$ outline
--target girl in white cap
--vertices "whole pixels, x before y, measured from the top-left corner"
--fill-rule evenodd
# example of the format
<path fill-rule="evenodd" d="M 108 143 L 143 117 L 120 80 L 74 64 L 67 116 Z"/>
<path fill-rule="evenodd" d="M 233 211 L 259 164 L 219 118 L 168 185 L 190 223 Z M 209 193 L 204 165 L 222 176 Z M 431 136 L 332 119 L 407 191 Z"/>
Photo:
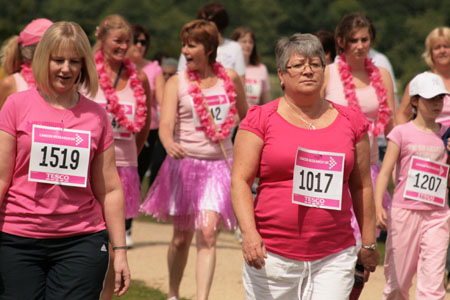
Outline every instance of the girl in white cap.
<path fill-rule="evenodd" d="M 443 282 L 446 252 L 449 243 L 450 223 L 450 212 L 447 202 L 448 156 L 441 138 L 448 127 L 435 122 L 443 107 L 444 96 L 450 94 L 446 89 L 442 80 L 438 75 L 429 72 L 425 72 L 416 76 L 409 85 L 410 102 L 415 114 L 410 122 L 395 127 L 387 137 L 388 141 L 387 151 L 376 183 L 375 194 L 377 225 L 380 229 L 387 229 L 388 234 L 384 267 L 386 280 L 383 299 L 408 299 L 413 276 L 417 273 L 417 282 L 416 299 L 444 299 L 445 293 Z M 382 204 L 382 198 L 395 165 L 396 165 L 395 187 L 391 208 L 387 213 Z"/>
<path fill-rule="evenodd" d="M 4 102 L 9 95 L 35 87 L 35 84 L 31 66 L 32 59 L 37 45 L 41 38 L 49 27 L 54 23 L 46 18 L 40 18 L 32 21 L 20 32 L 19 36 L 15 35 L 11 37 L 5 42 L 0 51 L 0 57 L 2 70 L 7 76 L 0 81 L 0 108 L 2 107 Z"/>

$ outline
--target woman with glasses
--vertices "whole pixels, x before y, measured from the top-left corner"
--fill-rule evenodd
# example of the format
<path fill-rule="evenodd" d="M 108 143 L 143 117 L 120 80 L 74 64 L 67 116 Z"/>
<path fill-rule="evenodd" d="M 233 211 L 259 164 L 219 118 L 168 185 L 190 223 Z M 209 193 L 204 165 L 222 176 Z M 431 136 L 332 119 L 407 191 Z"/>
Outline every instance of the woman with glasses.
<path fill-rule="evenodd" d="M 361 252 L 361 260 L 367 270 L 373 272 L 378 264 L 379 255 L 375 246 L 375 213 L 369 167 L 369 154 L 368 123 L 362 113 L 354 109 L 335 104 L 322 98 L 320 92 L 324 80 L 325 56 L 320 41 L 312 34 L 295 34 L 289 38 L 283 38 L 278 41 L 275 51 L 279 78 L 284 91 L 283 96 L 265 105 L 252 107 L 241 124 L 235 140 L 231 191 L 232 203 L 242 234 L 242 248 L 245 261 L 243 273 L 244 285 L 248 299 L 348 299 L 354 280 L 354 268 L 357 257 L 356 243 L 350 223 L 353 205 L 361 229 L 364 248 Z M 251 185 L 255 177 L 260 178 L 256 199 L 252 200 Z"/>
<path fill-rule="evenodd" d="M 125 205 L 126 219 L 137 217 L 140 203 L 140 183 L 137 168 L 138 164 L 137 158 L 147 138 L 150 122 L 151 97 L 150 90 L 146 75 L 135 66 L 126 55 L 133 37 L 131 28 L 126 20 L 118 15 L 111 15 L 103 19 L 96 31 L 97 42 L 94 46 L 95 61 L 99 79 L 99 90 L 94 100 L 107 110 L 113 129 L 116 163 L 125 196 Z M 105 281 L 105 288 L 102 295 L 102 299 L 112 299 L 113 274 L 109 272 Z"/>
<path fill-rule="evenodd" d="M 128 50 L 127 55 L 136 66 L 138 70 L 142 70 L 146 75 L 149 83 L 152 100 L 150 130 L 147 140 L 138 158 L 138 171 L 141 183 L 152 161 L 154 147 L 157 140 L 159 140 L 158 134 L 159 120 L 158 114 L 162 100 L 165 80 L 162 74 L 162 69 L 157 61 L 150 61 L 144 58 L 149 48 L 151 39 L 148 31 L 143 27 L 139 25 L 133 25 L 131 26 L 133 33 L 133 41 Z M 127 235 L 127 245 L 132 246 L 131 231 L 132 219 L 127 219 L 126 223 Z"/>

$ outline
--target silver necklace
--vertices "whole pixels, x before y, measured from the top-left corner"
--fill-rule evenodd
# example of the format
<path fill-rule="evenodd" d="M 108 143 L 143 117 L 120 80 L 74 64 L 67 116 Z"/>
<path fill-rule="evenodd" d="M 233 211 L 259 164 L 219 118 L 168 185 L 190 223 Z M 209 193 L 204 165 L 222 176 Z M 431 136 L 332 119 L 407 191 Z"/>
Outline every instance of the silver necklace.
<path fill-rule="evenodd" d="M 312 130 L 316 130 L 316 128 L 312 123 L 307 121 L 296 111 L 295 111 L 291 105 L 288 100 L 284 99 L 289 108 L 296 114 L 296 116 L 308 126 L 307 129 Z M 321 110 L 323 105 L 323 101 L 319 110 L 319 114 Z"/>

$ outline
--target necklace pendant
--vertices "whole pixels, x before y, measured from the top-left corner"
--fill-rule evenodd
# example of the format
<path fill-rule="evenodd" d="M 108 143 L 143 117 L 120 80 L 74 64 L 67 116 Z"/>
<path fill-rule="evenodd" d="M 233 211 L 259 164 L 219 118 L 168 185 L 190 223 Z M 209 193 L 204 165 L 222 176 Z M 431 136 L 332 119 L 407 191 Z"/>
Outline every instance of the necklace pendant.
<path fill-rule="evenodd" d="M 316 128 L 313 124 L 309 123 L 308 128 L 310 130 L 316 130 Z"/>

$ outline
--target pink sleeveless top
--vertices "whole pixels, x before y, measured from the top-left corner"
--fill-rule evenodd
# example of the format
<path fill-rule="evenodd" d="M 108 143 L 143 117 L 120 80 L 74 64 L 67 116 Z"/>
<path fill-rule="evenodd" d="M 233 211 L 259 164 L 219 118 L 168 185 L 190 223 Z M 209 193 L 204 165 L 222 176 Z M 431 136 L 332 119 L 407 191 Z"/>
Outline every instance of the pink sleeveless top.
<path fill-rule="evenodd" d="M 146 75 L 150 86 L 151 92 L 152 101 L 151 114 L 151 120 L 150 129 L 157 129 L 159 126 L 159 118 L 158 113 L 159 109 L 160 109 L 155 97 L 155 80 L 158 75 L 162 74 L 162 70 L 157 61 L 150 61 L 146 66 L 142 68 L 142 70 Z"/>
<path fill-rule="evenodd" d="M 15 81 L 16 86 L 16 90 L 17 92 L 24 91 L 29 89 L 28 83 L 25 80 L 20 74 L 20 73 L 17 72 L 12 74 Z"/>
<path fill-rule="evenodd" d="M 195 110 L 193 106 L 193 100 L 188 91 L 188 82 L 186 78 L 186 72 L 178 73 L 179 83 L 177 116 L 177 124 L 175 130 L 174 140 L 184 147 L 187 151 L 189 157 L 200 159 L 224 159 L 224 155 L 221 150 L 219 143 L 215 143 L 208 138 L 202 129 L 197 127 L 194 118 Z M 229 100 L 223 87 L 223 81 L 219 78 L 217 82 L 214 86 L 201 90 L 206 98 L 207 99 L 225 99 L 229 104 Z M 232 155 L 232 151 L 231 134 L 222 142 L 229 159 Z"/>
<path fill-rule="evenodd" d="M 338 63 L 334 63 L 327 66 L 329 69 L 329 79 L 325 94 L 325 99 L 344 106 L 348 106 L 348 102 L 345 97 L 343 84 L 341 81 L 338 69 Z M 378 111 L 378 99 L 375 90 L 370 84 L 368 87 L 355 89 L 357 98 L 359 99 L 359 103 L 361 110 L 364 114 L 369 122 L 373 123 L 376 119 Z M 371 144 L 371 164 L 378 164 L 379 160 L 378 155 L 378 146 L 377 139 L 372 137 L 369 131 L 369 136 Z"/>
<path fill-rule="evenodd" d="M 136 135 L 132 134 L 130 139 L 114 139 L 116 164 L 119 167 L 137 167 L 137 150 L 135 136 Z M 116 91 L 117 96 L 120 104 L 133 104 L 136 111 L 136 101 L 128 80 L 126 87 L 120 91 Z M 103 89 L 99 88 L 96 96 L 93 100 L 98 103 L 103 104 L 102 106 L 107 103 Z"/>

